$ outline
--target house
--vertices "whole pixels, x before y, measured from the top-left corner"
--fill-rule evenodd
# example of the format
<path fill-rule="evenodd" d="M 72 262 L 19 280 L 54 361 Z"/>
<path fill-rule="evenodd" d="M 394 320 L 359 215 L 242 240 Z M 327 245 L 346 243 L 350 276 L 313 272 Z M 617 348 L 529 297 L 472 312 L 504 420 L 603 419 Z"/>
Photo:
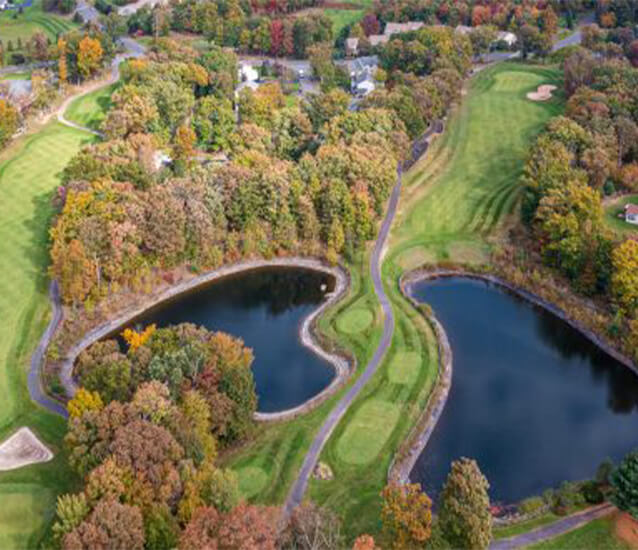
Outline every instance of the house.
<path fill-rule="evenodd" d="M 376 85 L 374 77 L 378 67 L 378 56 L 369 56 L 367 57 L 361 57 L 354 60 L 349 65 L 351 80 L 351 90 L 354 95 L 361 96 L 365 96 L 374 90 Z"/>
<path fill-rule="evenodd" d="M 511 32 L 502 31 L 498 32 L 496 42 L 502 42 L 506 43 L 509 48 L 515 45 L 517 41 L 516 35 Z"/>
<path fill-rule="evenodd" d="M 388 22 L 384 30 L 384 35 L 391 36 L 395 34 L 404 33 L 410 32 L 418 30 L 424 26 L 424 22 L 412 21 L 405 23 L 398 23 Z"/>
<path fill-rule="evenodd" d="M 625 222 L 633 224 L 638 225 L 638 204 L 627 204 L 625 207 Z"/>
<path fill-rule="evenodd" d="M 370 35 L 368 38 L 371 46 L 374 47 L 384 44 L 388 42 L 390 38 L 390 35 L 384 34 L 382 35 Z"/>
<path fill-rule="evenodd" d="M 357 38 L 347 38 L 345 42 L 345 47 L 346 55 L 349 56 L 356 56 L 358 51 L 358 47 L 359 39 Z"/>

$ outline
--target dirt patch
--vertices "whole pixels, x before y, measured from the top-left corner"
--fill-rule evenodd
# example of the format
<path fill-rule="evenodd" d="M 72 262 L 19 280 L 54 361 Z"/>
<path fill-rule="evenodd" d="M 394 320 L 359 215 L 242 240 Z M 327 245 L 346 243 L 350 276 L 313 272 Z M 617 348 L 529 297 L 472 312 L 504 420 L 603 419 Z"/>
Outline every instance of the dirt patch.
<path fill-rule="evenodd" d="M 552 92 L 558 88 L 554 85 L 539 85 L 536 92 L 530 92 L 527 94 L 527 98 L 533 101 L 546 101 L 552 97 Z"/>
<path fill-rule="evenodd" d="M 53 454 L 35 435 L 29 428 L 22 427 L 0 445 L 0 471 L 16 469 L 31 464 L 50 461 L 53 457 Z"/>
<path fill-rule="evenodd" d="M 620 513 L 616 517 L 615 528 L 616 536 L 629 545 L 631 548 L 638 549 L 638 521 L 637 521 L 627 513 Z"/>

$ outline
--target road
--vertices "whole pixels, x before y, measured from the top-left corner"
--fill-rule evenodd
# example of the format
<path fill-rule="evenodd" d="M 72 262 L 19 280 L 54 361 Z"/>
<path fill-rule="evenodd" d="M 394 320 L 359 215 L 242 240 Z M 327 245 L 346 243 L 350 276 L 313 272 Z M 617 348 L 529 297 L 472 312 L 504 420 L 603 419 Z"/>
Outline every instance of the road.
<path fill-rule="evenodd" d="M 66 409 L 63 405 L 49 398 L 42 387 L 41 371 L 45 354 L 51 339 L 63 318 L 62 308 L 57 281 L 51 281 L 49 290 L 49 294 L 52 310 L 52 317 L 36 349 L 31 358 L 27 382 L 30 398 L 51 412 L 65 417 L 68 416 Z M 64 112 L 72 101 L 103 86 L 107 86 L 119 79 L 119 64 L 125 59 L 131 57 L 138 57 L 144 54 L 145 48 L 130 38 L 121 38 L 118 42 L 126 49 L 125 53 L 117 55 L 112 63 L 111 75 L 106 82 L 102 82 L 66 99 L 59 108 L 57 114 L 58 121 L 67 126 L 99 135 L 96 131 L 76 124 L 64 118 Z"/>
<path fill-rule="evenodd" d="M 381 340 L 372 358 L 361 375 L 333 409 L 318 431 L 306 455 L 298 476 L 293 485 L 285 504 L 285 514 L 289 515 L 295 507 L 302 502 L 309 480 L 325 444 L 339 422 L 362 389 L 376 372 L 391 344 L 395 323 L 393 310 L 384 288 L 381 273 L 381 263 L 387 238 L 395 215 L 400 195 L 402 174 L 400 167 L 397 171 L 397 181 L 392 191 L 387 210 L 379 231 L 370 260 L 369 267 L 375 293 L 382 307 L 384 318 L 383 330 Z M 425 140 L 438 131 L 443 129 L 437 125 L 428 130 L 421 139 Z"/>
<path fill-rule="evenodd" d="M 550 524 L 510 538 L 495 541 L 489 546 L 490 550 L 509 550 L 526 547 L 558 536 L 568 532 L 593 520 L 613 513 L 616 509 L 613 505 L 606 503 L 601 505 L 573 515 L 569 516 Z"/>

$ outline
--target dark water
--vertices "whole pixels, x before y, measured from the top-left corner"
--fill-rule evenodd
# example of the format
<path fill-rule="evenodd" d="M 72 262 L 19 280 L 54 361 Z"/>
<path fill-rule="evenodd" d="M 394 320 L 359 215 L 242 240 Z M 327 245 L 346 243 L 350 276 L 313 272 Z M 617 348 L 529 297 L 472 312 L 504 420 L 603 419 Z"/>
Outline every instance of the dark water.
<path fill-rule="evenodd" d="M 545 311 L 497 287 L 478 281 L 456 278 L 420 283 L 413 288 L 414 297 L 430 304 L 447 332 L 453 351 L 453 382 L 447 404 L 427 446 L 421 455 L 411 475 L 432 497 L 437 495 L 447 475 L 451 461 L 462 456 L 475 458 L 491 485 L 490 496 L 493 501 L 514 502 L 560 484 L 563 480 L 577 480 L 592 477 L 599 463 L 608 456 L 616 461 L 638 444 L 638 376 L 603 352 L 564 322 Z"/>
<path fill-rule="evenodd" d="M 144 326 L 154 323 L 159 327 L 186 322 L 202 325 L 211 330 L 222 331 L 241 338 L 254 351 L 253 369 L 259 401 L 258 409 L 263 412 L 277 411 L 296 406 L 318 393 L 329 384 L 334 376 L 333 368 L 303 345 L 299 339 L 299 328 L 304 318 L 322 303 L 326 293 L 334 289 L 335 279 L 328 274 L 306 269 L 276 267 L 249 271 L 214 282 L 207 286 L 176 298 L 148 311 L 130 324 Z M 321 290 L 322 285 L 326 285 L 326 292 Z"/>

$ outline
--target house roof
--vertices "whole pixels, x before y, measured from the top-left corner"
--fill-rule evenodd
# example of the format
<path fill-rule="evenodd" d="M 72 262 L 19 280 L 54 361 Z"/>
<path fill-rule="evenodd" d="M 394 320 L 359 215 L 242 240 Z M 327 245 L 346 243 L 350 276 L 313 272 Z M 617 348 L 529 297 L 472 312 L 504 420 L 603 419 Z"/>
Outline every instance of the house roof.
<path fill-rule="evenodd" d="M 355 37 L 351 38 L 347 38 L 345 42 L 345 44 L 347 49 L 353 51 L 357 49 L 358 45 L 359 39 Z"/>
<path fill-rule="evenodd" d="M 625 206 L 625 210 L 626 214 L 637 215 L 638 215 L 638 205 L 634 204 L 628 204 Z"/>
<path fill-rule="evenodd" d="M 382 34 L 384 35 L 370 35 L 368 38 L 371 45 L 371 46 L 375 46 L 386 43 L 389 41 L 390 35 L 386 34 Z"/>
<path fill-rule="evenodd" d="M 394 34 L 415 31 L 419 29 L 424 26 L 424 23 L 419 21 L 411 21 L 406 23 L 397 23 L 391 22 L 387 23 L 384 30 L 384 34 L 389 36 Z"/>

